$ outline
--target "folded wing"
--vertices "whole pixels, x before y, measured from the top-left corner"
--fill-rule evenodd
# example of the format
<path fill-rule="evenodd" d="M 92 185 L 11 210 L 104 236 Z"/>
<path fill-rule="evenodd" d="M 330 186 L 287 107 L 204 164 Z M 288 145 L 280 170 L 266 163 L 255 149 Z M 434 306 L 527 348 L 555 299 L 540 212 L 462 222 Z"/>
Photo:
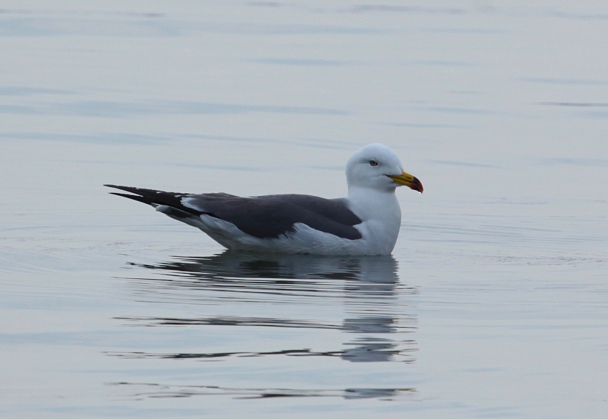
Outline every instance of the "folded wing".
<path fill-rule="evenodd" d="M 195 217 L 210 216 L 232 223 L 241 231 L 258 238 L 276 238 L 289 232 L 294 232 L 298 223 L 304 224 L 314 229 L 347 239 L 353 240 L 360 239 L 363 235 L 354 227 L 362 221 L 347 207 L 345 199 L 327 199 L 314 196 L 293 194 L 283 195 L 271 195 L 247 198 L 221 193 L 197 194 L 179 193 L 113 185 L 104 185 L 130 193 L 113 192 L 113 194 L 151 205 L 159 211 L 179 220 L 185 221 Z"/>

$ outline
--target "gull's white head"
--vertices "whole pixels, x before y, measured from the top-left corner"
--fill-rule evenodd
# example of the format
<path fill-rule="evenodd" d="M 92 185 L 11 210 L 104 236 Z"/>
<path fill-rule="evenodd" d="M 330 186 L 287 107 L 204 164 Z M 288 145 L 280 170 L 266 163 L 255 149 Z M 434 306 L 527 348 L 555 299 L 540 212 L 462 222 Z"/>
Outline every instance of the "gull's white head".
<path fill-rule="evenodd" d="M 346 168 L 346 175 L 349 188 L 370 188 L 375 190 L 394 191 L 396 187 L 403 185 L 410 187 L 412 189 L 423 193 L 423 187 L 421 182 L 415 177 L 405 172 L 401 162 L 396 154 L 389 148 L 381 144 L 370 144 L 358 150 L 349 158 Z"/>

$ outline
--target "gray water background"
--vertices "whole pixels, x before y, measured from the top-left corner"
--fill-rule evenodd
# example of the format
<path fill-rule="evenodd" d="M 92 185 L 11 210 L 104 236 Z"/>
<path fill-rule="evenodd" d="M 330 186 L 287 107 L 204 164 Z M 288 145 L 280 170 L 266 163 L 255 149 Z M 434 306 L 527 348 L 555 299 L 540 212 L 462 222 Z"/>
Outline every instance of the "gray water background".
<path fill-rule="evenodd" d="M 361 3 L 350 1 L 178 1 L 8 1 L 0 9 L 0 214 L 0 416 L 8 418 L 125 417 L 456 417 L 605 418 L 608 411 L 608 188 L 608 56 L 608 7 L 604 2 L 530 1 L 410 1 Z M 328 258 L 232 255 L 201 233 L 135 203 L 107 195 L 103 182 L 188 192 L 228 192 L 240 195 L 295 192 L 334 197 L 345 195 L 344 163 L 353 150 L 371 141 L 390 145 L 426 187 L 423 196 L 401 188 L 398 192 L 404 215 L 400 238 L 391 258 Z"/>

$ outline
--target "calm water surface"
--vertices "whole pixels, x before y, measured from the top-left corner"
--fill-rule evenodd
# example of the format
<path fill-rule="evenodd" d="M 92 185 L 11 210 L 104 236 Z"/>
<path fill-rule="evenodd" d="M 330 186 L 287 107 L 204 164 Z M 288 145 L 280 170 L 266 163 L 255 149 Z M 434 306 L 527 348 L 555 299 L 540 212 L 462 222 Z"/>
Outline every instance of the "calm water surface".
<path fill-rule="evenodd" d="M 608 173 L 608 59 L 606 55 L 608 7 L 599 3 L 517 1 L 357 3 L 353 2 L 94 2 L 6 0 L 0 14 L 0 46 L 3 58 L 0 74 L 0 182 L 4 198 L 0 202 L 0 282 L 1 416 L 9 418 L 80 417 L 458 417 L 605 418 L 608 411 L 608 193 L 605 186 Z M 295 192 L 335 197 L 345 194 L 344 163 L 354 149 L 376 140 L 395 148 L 408 170 L 424 181 L 425 195 L 398 190 L 404 214 L 400 239 L 391 257 L 321 257 L 229 253 L 201 233 L 139 205 L 107 195 L 103 182 L 190 192 L 224 191 L 244 195 Z"/>

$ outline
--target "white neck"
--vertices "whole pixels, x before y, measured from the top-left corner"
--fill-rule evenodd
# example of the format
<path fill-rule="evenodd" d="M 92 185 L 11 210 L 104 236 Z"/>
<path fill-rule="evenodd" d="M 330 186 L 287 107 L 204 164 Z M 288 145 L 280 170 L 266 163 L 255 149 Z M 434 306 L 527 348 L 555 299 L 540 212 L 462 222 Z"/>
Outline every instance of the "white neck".
<path fill-rule="evenodd" d="M 401 211 L 394 189 L 388 190 L 382 190 L 360 187 L 349 187 L 348 200 L 351 210 L 364 221 L 362 228 L 367 230 L 367 236 L 380 248 L 389 248 L 389 253 L 395 245 L 399 232 L 401 221 Z"/>

